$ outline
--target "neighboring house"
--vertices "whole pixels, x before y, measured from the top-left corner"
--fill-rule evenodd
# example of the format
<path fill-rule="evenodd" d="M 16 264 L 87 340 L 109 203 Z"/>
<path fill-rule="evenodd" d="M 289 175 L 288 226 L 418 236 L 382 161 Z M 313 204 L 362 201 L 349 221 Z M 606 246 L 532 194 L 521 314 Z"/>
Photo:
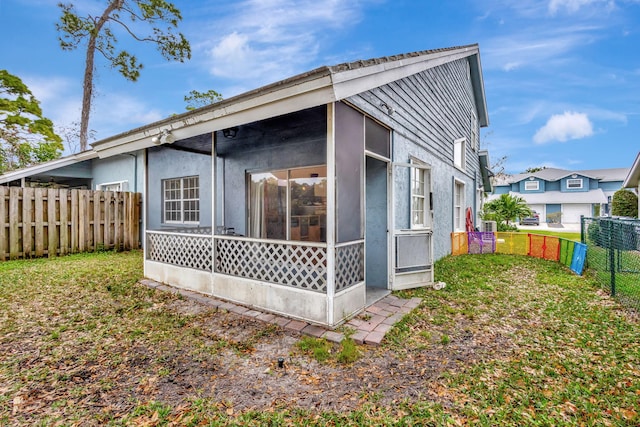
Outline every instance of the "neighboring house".
<path fill-rule="evenodd" d="M 234 97 L 117 135 L 92 144 L 101 162 L 135 152 L 145 153 L 144 184 L 145 233 L 145 276 L 171 285 L 192 289 L 244 305 L 323 325 L 336 326 L 390 291 L 433 284 L 433 262 L 451 252 L 450 232 L 465 229 L 466 210 L 471 207 L 476 220 L 484 192 L 489 190 L 488 152 L 479 150 L 479 128 L 489 125 L 478 45 L 437 49 L 319 68 Z"/>
<path fill-rule="evenodd" d="M 32 166 L 8 172 L 0 176 L 0 185 L 28 187 L 51 186 L 62 188 L 79 189 L 121 191 L 144 192 L 144 150 L 127 153 L 105 159 L 100 159 L 95 151 L 88 150 L 83 152 L 67 156 Z"/>
<path fill-rule="evenodd" d="M 624 181 L 623 186 L 625 188 L 630 188 L 635 190 L 636 194 L 640 195 L 640 152 L 639 152 Z M 638 199 L 638 211 L 640 217 L 640 196 Z"/>
<path fill-rule="evenodd" d="M 560 216 L 559 222 L 567 224 L 580 223 L 580 217 L 604 216 L 610 214 L 611 198 L 615 192 L 621 188 L 629 169 L 623 168 L 572 171 L 553 168 L 547 168 L 531 173 L 525 173 L 507 176 L 493 182 L 493 193 L 489 198 L 490 200 L 506 193 L 523 198 L 529 207 L 540 215 L 540 222 L 552 222 L 554 217 Z"/>

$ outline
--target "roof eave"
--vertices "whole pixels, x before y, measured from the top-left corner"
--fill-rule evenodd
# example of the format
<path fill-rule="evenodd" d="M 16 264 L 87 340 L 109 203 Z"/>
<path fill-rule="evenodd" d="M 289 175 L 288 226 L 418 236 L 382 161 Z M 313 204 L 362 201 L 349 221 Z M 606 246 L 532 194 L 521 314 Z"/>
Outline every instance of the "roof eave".
<path fill-rule="evenodd" d="M 154 146 L 152 139 L 163 131 L 169 131 L 178 140 L 243 124 L 296 111 L 331 102 L 336 99 L 332 89 L 331 74 L 327 66 L 224 100 L 208 106 L 174 116 L 96 142 L 91 145 L 101 158 Z"/>
<path fill-rule="evenodd" d="M 490 165 L 489 154 L 487 150 L 480 150 L 478 153 L 479 159 L 481 176 L 483 185 L 484 192 L 488 193 L 493 191 L 491 180 L 491 176 L 493 176 L 493 172 L 490 169 Z"/>
<path fill-rule="evenodd" d="M 0 176 L 0 184 L 3 184 L 50 171 L 75 164 L 84 161 L 99 157 L 97 153 L 91 150 L 88 150 L 83 152 L 74 154 L 32 166 L 8 172 Z"/>
<path fill-rule="evenodd" d="M 639 152 L 628 174 L 623 183 L 623 188 L 637 188 L 640 184 L 640 152 Z"/>

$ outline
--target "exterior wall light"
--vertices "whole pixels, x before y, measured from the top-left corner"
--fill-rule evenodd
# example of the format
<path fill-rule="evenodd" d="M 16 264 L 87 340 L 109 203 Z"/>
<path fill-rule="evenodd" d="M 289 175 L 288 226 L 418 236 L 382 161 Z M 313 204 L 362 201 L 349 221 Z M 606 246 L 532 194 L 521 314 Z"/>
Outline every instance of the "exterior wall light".
<path fill-rule="evenodd" d="M 160 133 L 159 135 L 155 136 L 152 138 L 152 142 L 157 145 L 165 144 L 169 144 L 174 143 L 176 139 L 169 129 L 163 129 Z"/>
<path fill-rule="evenodd" d="M 388 115 L 391 115 L 395 112 L 394 108 L 389 105 L 385 102 L 382 102 L 380 105 L 381 108 L 386 110 L 386 111 Z"/>
<path fill-rule="evenodd" d="M 222 132 L 224 137 L 227 138 L 232 139 L 236 137 L 238 131 L 238 127 L 234 127 L 224 129 Z"/>

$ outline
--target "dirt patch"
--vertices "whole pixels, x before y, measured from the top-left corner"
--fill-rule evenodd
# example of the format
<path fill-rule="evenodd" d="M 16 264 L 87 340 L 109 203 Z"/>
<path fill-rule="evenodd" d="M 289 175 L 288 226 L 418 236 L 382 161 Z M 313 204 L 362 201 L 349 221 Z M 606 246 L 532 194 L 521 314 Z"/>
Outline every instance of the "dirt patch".
<path fill-rule="evenodd" d="M 185 355 L 173 360 L 171 370 L 174 374 L 158 380 L 148 390 L 146 398 L 165 402 L 175 407 L 187 396 L 210 398 L 235 411 L 255 410 L 260 411 L 276 408 L 297 408 L 322 411 L 342 411 L 356 409 L 365 402 L 389 405 L 408 399 L 412 401 L 423 400 L 437 401 L 447 406 L 451 403 L 442 394 L 440 380 L 443 372 L 456 370 L 482 359 L 508 353 L 511 345 L 506 335 L 469 332 L 463 323 L 456 326 L 462 333 L 446 345 L 429 345 L 422 349 L 409 352 L 388 351 L 382 348 L 360 345 L 362 357 L 351 366 L 334 363 L 320 363 L 300 352 L 296 346 L 301 336 L 273 325 L 231 313 L 216 312 L 198 320 L 198 326 L 213 346 L 217 340 L 225 340 L 225 346 L 217 356 L 213 365 L 200 363 Z M 186 315 L 201 315 L 200 303 L 186 300 L 170 307 Z M 284 368 L 278 368 L 278 358 L 284 358 Z"/>
<path fill-rule="evenodd" d="M 156 326 L 133 326 L 118 332 L 105 332 L 104 339 L 83 345 L 83 334 L 96 334 L 91 331 L 62 331 L 54 338 L 38 328 L 22 330 L 26 335 L 0 341 L 0 350 L 7 360 L 16 361 L 12 369 L 27 372 L 36 379 L 22 382 L 18 388 L 0 390 L 5 395 L 14 396 L 4 403 L 7 412 L 12 414 L 15 425 L 25 425 L 37 419 L 72 419 L 82 412 L 84 421 L 92 420 L 97 424 L 131 413 L 137 407 L 152 401 L 178 408 L 197 399 L 210 399 L 227 412 L 237 413 L 249 410 L 262 411 L 298 408 L 313 411 L 351 411 L 367 404 L 390 406 L 406 400 L 438 402 L 447 407 L 453 404 L 453 395 L 444 387 L 443 372 L 453 372 L 480 360 L 508 354 L 511 345 L 508 331 L 483 330 L 462 315 L 451 324 L 439 329 L 428 322 L 413 326 L 433 334 L 417 346 L 408 346 L 411 350 L 359 345 L 361 356 L 352 366 L 334 362 L 320 363 L 297 348 L 301 335 L 274 325 L 229 312 L 217 311 L 195 300 L 167 295 L 147 299 L 147 313 L 168 312 L 178 318 L 186 330 L 177 340 L 175 332 L 167 332 L 158 342 L 147 338 L 145 330 Z M 284 367 L 278 367 L 278 358 L 284 358 Z M 449 341 L 441 342 L 443 335 L 448 335 Z M 51 347 L 52 342 L 61 343 L 60 347 Z"/>

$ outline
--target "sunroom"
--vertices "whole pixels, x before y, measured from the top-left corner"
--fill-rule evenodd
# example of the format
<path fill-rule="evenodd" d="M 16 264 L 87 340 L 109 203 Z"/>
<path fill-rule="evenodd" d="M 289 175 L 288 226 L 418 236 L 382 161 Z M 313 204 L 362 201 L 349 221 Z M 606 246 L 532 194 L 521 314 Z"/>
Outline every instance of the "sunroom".
<path fill-rule="evenodd" d="M 256 308 L 323 325 L 335 326 L 391 291 L 390 272 L 392 268 L 401 273 L 421 274 L 420 280 L 430 282 L 430 232 L 424 229 L 419 232 L 404 232 L 394 238 L 406 250 L 392 260 L 390 256 L 391 239 L 388 232 L 390 217 L 391 130 L 346 103 L 337 102 L 200 135 L 148 150 L 148 194 L 162 194 L 162 200 L 148 200 L 145 271 L 147 277 Z M 409 181 L 409 165 L 399 172 L 398 182 Z M 429 214 L 422 209 L 417 215 Z"/>
<path fill-rule="evenodd" d="M 101 158 L 145 148 L 145 276 L 170 285 L 191 289 L 260 310 L 331 327 L 338 325 L 391 291 L 433 284 L 433 253 L 447 254 L 449 228 L 454 226 L 456 199 L 453 188 L 465 190 L 465 200 L 472 200 L 478 182 L 477 143 L 478 126 L 487 123 L 477 44 L 323 67 L 190 112 L 168 118 L 93 144 Z M 456 165 L 452 141 L 463 140 L 465 164 Z"/>

